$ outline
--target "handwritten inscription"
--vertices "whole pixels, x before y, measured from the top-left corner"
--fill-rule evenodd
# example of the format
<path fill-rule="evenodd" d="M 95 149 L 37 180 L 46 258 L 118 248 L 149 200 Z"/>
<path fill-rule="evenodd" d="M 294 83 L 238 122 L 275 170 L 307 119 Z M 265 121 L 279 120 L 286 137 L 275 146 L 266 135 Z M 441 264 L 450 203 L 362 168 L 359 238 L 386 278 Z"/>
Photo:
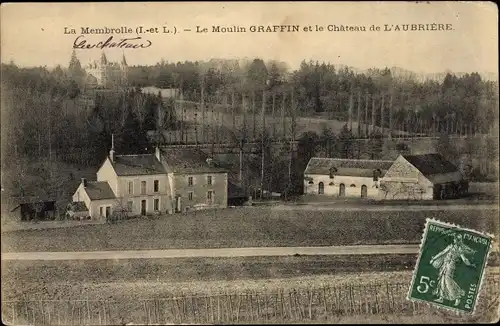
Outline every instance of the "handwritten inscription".
<path fill-rule="evenodd" d="M 79 35 L 75 40 L 73 46 L 74 49 L 94 49 L 117 48 L 138 49 L 143 48 L 147 48 L 151 46 L 152 42 L 139 36 L 130 38 L 123 38 L 118 41 L 115 41 L 113 35 L 104 41 L 93 42 L 89 42 L 86 40 L 84 35 Z"/>

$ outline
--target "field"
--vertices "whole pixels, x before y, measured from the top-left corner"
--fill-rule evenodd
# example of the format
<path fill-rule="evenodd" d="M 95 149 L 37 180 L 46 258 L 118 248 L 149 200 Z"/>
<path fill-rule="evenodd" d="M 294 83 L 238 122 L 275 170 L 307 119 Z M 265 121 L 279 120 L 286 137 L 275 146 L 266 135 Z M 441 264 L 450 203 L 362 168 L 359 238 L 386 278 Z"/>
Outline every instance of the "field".
<path fill-rule="evenodd" d="M 382 322 L 403 320 L 420 322 L 458 321 L 457 316 L 424 305 L 414 304 L 405 299 L 411 277 L 412 266 L 400 266 L 403 270 L 389 272 L 386 267 L 405 260 L 413 266 L 415 257 L 386 256 L 382 257 L 357 257 L 349 261 L 341 257 L 317 257 L 292 257 L 253 261 L 242 259 L 183 261 L 154 260 L 93 262 L 11 262 L 2 265 L 2 297 L 4 320 L 13 320 L 13 315 L 18 320 L 33 321 L 56 324 L 73 324 L 140 323 L 216 323 L 325 322 L 352 322 L 367 320 L 368 316 Z M 498 291 L 498 268 L 489 267 L 487 272 L 477 316 L 491 322 L 491 313 Z M 325 268 L 321 268 L 312 273 L 306 269 L 318 260 Z M 371 268 L 384 271 L 367 272 Z M 416 316 L 426 314 L 426 320 Z"/>
<path fill-rule="evenodd" d="M 276 246 L 319 246 L 403 243 L 419 243 L 425 222 L 429 217 L 482 231 L 498 235 L 499 226 L 498 209 L 438 210 L 411 210 L 385 211 L 381 210 L 351 211 L 308 209 L 284 210 L 272 207 L 243 207 L 239 208 L 194 212 L 160 217 L 156 220 L 139 219 L 106 225 L 88 225 L 76 227 L 39 230 L 24 230 L 2 233 L 2 252 L 42 251 L 76 251 L 203 248 L 218 248 Z"/>

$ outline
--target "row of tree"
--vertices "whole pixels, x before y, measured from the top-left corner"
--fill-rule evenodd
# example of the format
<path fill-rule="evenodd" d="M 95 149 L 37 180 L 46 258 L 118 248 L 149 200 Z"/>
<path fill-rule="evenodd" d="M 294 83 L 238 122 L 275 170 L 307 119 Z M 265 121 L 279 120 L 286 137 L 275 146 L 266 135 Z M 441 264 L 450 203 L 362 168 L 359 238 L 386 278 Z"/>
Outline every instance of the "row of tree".
<path fill-rule="evenodd" d="M 395 125 L 414 133 L 422 131 L 428 133 L 441 131 L 451 133 L 489 133 L 497 115 L 498 91 L 498 83 L 484 80 L 477 72 L 458 76 L 448 72 L 441 81 L 430 79 L 423 80 L 410 73 L 402 74 L 398 69 L 373 69 L 363 72 L 356 71 L 347 67 L 336 67 L 329 64 L 314 62 L 302 62 L 299 69 L 291 72 L 277 62 L 266 63 L 259 58 L 244 64 L 229 60 L 213 63 L 194 62 L 174 63 L 161 62 L 154 66 L 130 68 L 129 82 L 133 85 L 145 86 L 150 85 L 182 89 L 186 100 L 200 101 L 201 89 L 204 88 L 205 96 L 209 97 L 234 92 L 241 94 L 249 94 L 266 90 L 271 93 L 295 92 L 297 104 L 297 115 L 311 116 L 321 114 L 327 117 L 348 121 L 349 114 L 355 120 L 357 107 L 386 106 L 385 112 L 376 109 L 376 124 L 387 128 L 392 117 Z"/>

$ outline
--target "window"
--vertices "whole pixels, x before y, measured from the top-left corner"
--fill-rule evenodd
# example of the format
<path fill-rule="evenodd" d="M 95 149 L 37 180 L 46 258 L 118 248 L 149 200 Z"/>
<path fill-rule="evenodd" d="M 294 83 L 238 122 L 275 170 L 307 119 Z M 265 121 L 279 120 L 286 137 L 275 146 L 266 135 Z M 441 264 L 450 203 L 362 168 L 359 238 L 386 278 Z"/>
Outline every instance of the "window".
<path fill-rule="evenodd" d="M 212 195 L 213 191 L 208 191 L 207 194 L 207 198 L 208 200 L 212 200 Z"/>
<path fill-rule="evenodd" d="M 193 192 L 189 192 L 188 194 L 188 198 L 190 201 L 193 200 Z"/>
<path fill-rule="evenodd" d="M 193 184 L 193 177 L 188 177 L 188 186 L 192 186 Z"/>
<path fill-rule="evenodd" d="M 154 180 L 154 192 L 158 192 L 159 190 L 159 180 Z"/>
<path fill-rule="evenodd" d="M 318 193 L 320 194 L 324 194 L 324 183 L 322 182 L 321 181 L 318 185 Z"/>
<path fill-rule="evenodd" d="M 144 195 L 146 194 L 146 181 L 141 181 L 141 194 Z"/>
<path fill-rule="evenodd" d="M 133 201 L 128 201 L 127 203 L 127 207 L 128 211 L 132 211 L 133 209 Z"/>
<path fill-rule="evenodd" d="M 133 194 L 133 183 L 134 182 L 130 181 L 128 183 L 128 194 Z"/>
<path fill-rule="evenodd" d="M 101 218 L 104 214 L 103 211 L 104 213 L 103 209 L 105 208 L 101 207 L 100 206 L 99 211 Z"/>
<path fill-rule="evenodd" d="M 207 183 L 208 185 L 212 185 L 212 176 L 207 176 Z"/>
<path fill-rule="evenodd" d="M 159 205 L 160 207 L 159 203 L 159 199 L 154 199 L 154 211 L 159 211 Z"/>

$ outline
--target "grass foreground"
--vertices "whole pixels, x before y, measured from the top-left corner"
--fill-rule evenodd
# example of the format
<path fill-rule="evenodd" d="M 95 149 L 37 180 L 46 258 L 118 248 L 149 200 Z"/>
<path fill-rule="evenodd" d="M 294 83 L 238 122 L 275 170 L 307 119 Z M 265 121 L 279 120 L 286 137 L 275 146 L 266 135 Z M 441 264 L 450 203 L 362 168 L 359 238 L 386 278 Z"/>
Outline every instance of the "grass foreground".
<path fill-rule="evenodd" d="M 2 252 L 53 251 L 137 250 L 148 249 L 217 248 L 246 247 L 313 246 L 354 245 L 416 243 L 420 242 L 426 218 L 432 218 L 489 233 L 499 234 L 498 209 L 486 209 L 413 211 L 380 211 L 372 210 L 368 211 L 290 210 L 279 210 L 272 207 L 243 207 L 241 208 L 193 212 L 184 214 L 162 216 L 155 220 L 139 219 L 120 222 L 116 224 L 94 225 L 52 229 L 11 231 L 2 234 Z"/>

